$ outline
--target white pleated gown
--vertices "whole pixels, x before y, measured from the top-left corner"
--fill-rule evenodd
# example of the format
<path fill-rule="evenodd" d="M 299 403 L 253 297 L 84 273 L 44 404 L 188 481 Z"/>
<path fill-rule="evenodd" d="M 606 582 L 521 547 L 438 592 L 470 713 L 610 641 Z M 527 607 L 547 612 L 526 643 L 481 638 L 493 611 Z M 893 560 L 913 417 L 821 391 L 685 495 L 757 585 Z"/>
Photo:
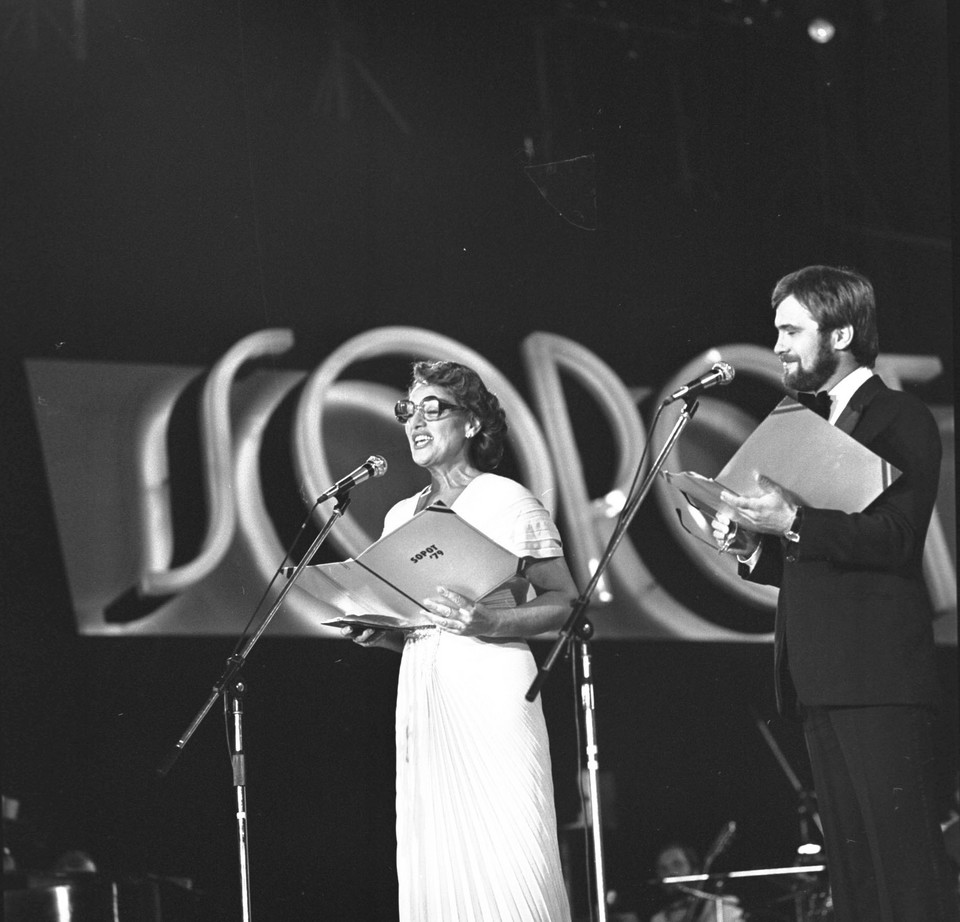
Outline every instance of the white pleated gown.
<path fill-rule="evenodd" d="M 431 628 L 414 632 L 406 641 L 401 661 L 396 719 L 399 915 L 402 922 L 568 922 L 570 917 L 560 862 L 548 737 L 539 698 L 531 703 L 524 699 L 537 670 L 529 648 L 524 640 L 494 641 L 458 636 Z M 542 505 L 521 485 L 493 474 L 483 474 L 470 483 L 452 507 L 460 516 L 520 557 L 550 557 L 562 554 L 558 532 Z M 418 495 L 398 503 L 385 518 L 385 534 L 415 514 Z M 514 604 L 509 594 L 500 603 Z"/>

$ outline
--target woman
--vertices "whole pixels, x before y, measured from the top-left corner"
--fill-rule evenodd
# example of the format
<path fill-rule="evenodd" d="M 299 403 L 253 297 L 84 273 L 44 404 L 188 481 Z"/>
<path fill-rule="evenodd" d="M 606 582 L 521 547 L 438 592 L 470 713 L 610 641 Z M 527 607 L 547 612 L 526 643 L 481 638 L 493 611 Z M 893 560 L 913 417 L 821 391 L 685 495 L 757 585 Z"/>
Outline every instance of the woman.
<path fill-rule="evenodd" d="M 548 739 L 540 702 L 524 699 L 537 670 L 525 638 L 561 628 L 577 592 L 563 556 L 559 533 L 541 503 L 518 483 L 491 473 L 502 457 L 506 425 L 504 411 L 473 370 L 453 362 L 417 362 L 407 399 L 397 402 L 397 417 L 404 424 L 413 460 L 430 473 L 431 481 L 421 492 L 396 504 L 386 515 L 384 533 L 390 532 L 431 504 L 444 503 L 475 527 L 525 561 L 523 576 L 481 600 L 466 598 L 443 587 L 422 603 L 430 625 L 403 636 L 395 632 L 344 628 L 343 633 L 362 645 L 388 646 L 402 651 L 396 719 L 398 869 L 401 922 L 509 922 L 563 922 L 570 919 L 559 858 Z"/>

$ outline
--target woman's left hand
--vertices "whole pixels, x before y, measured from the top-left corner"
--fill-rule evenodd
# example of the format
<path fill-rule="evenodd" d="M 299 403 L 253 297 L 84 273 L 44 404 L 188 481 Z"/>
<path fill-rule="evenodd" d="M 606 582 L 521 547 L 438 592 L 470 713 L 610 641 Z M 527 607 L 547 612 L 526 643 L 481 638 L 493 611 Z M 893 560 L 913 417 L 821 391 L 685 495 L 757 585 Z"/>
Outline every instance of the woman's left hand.
<path fill-rule="evenodd" d="M 496 609 L 492 609 L 477 601 L 473 601 L 462 595 L 441 586 L 437 588 L 441 597 L 422 600 L 422 604 L 427 617 L 442 630 L 465 636 L 490 636 L 495 634 L 499 620 Z"/>

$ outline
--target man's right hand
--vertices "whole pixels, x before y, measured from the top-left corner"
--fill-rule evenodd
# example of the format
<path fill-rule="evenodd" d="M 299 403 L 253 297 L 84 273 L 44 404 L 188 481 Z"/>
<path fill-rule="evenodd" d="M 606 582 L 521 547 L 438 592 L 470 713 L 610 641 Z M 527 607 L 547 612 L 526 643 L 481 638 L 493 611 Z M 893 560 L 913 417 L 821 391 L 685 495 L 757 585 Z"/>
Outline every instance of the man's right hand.
<path fill-rule="evenodd" d="M 720 553 L 731 553 L 744 558 L 749 557 L 756 551 L 760 540 L 759 535 L 736 524 L 727 513 L 717 512 L 711 523 L 712 532 Z"/>

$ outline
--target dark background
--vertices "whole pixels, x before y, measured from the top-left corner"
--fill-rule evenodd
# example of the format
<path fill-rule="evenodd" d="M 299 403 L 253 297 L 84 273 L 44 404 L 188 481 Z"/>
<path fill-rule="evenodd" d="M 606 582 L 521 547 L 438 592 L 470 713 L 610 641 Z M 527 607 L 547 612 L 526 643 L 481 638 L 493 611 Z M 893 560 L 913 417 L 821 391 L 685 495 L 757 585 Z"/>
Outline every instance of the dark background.
<path fill-rule="evenodd" d="M 934 405 L 953 402 L 952 239 L 948 51 L 955 31 L 940 0 L 861 0 L 831 4 L 841 28 L 832 44 L 817 47 L 803 31 L 817 4 L 803 0 L 599 3 L 247 2 L 112 2 L 84 4 L 81 30 L 65 2 L 0 8 L 0 211 L 3 341 L 3 791 L 21 800 L 20 822 L 4 832 L 24 866 L 45 867 L 66 847 L 88 848 L 107 874 L 188 876 L 209 897 L 205 918 L 237 918 L 238 894 L 233 792 L 221 717 L 212 712 L 164 782 L 152 770 L 202 702 L 233 644 L 219 640 L 79 638 L 76 634 L 21 360 L 26 357 L 211 365 L 243 335 L 268 327 L 290 327 L 298 343 L 276 366 L 313 369 L 339 343 L 376 325 L 403 324 L 432 328 L 479 350 L 523 389 L 519 342 L 534 329 L 562 333 L 592 349 L 631 386 L 657 386 L 702 349 L 730 342 L 772 343 L 768 291 L 781 274 L 814 261 L 855 265 L 877 284 L 884 351 L 938 355 L 945 374 L 917 391 Z M 717 869 L 791 865 L 799 838 L 796 795 L 753 722 L 765 718 L 804 785 L 810 782 L 798 728 L 774 717 L 768 646 L 607 642 L 594 645 L 600 761 L 618 793 L 605 807 L 608 878 L 627 906 L 640 906 L 655 845 L 677 832 L 703 850 L 727 820 L 737 820 L 740 835 Z M 331 641 L 265 639 L 247 666 L 248 782 L 254 909 L 268 919 L 394 917 L 392 716 L 397 663 L 387 655 Z M 566 666 L 543 692 L 553 740 L 560 822 L 576 820 L 579 702 Z M 564 219 L 539 195 L 524 167 L 591 154 L 595 160 L 595 227 L 587 230 Z M 942 649 L 944 815 L 957 779 L 956 648 Z M 744 886 L 757 917 L 779 917 L 783 889 Z M 607 448 L 584 460 L 594 495 L 603 494 Z M 576 888 L 584 887 L 578 835 L 567 833 Z"/>

